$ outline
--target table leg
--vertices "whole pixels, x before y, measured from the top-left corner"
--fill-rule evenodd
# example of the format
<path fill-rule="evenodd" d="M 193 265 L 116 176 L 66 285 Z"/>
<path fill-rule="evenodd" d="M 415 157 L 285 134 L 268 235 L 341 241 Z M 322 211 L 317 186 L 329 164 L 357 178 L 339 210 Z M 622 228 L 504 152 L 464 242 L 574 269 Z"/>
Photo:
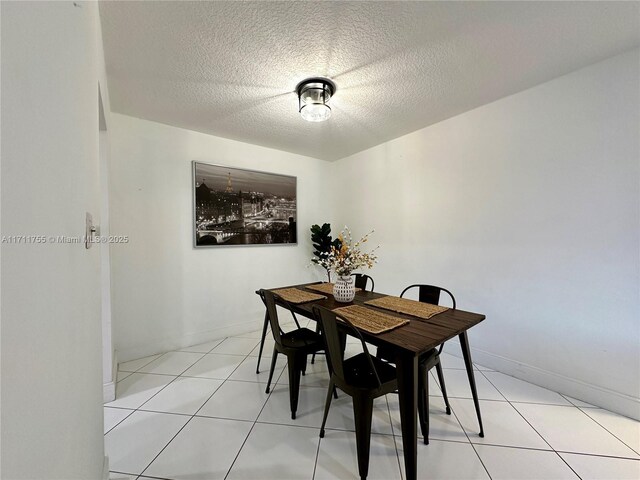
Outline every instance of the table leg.
<path fill-rule="evenodd" d="M 262 354 L 266 337 L 266 334 L 269 322 L 268 312 L 265 311 L 265 315 L 262 332 L 260 345 L 258 358 L 257 361 L 256 374 L 259 374 L 259 368 Z"/>
<path fill-rule="evenodd" d="M 472 395 L 480 428 L 479 436 L 484 438 L 484 434 L 480 408 L 477 392 L 475 381 L 474 373 L 469 346 L 468 336 L 466 331 L 458 335 L 464 360 Z"/>
<path fill-rule="evenodd" d="M 403 354 L 398 354 L 396 361 L 401 422 L 405 468 L 407 480 L 416 480 L 417 476 L 417 418 L 418 396 L 418 356 L 408 353 Z"/>

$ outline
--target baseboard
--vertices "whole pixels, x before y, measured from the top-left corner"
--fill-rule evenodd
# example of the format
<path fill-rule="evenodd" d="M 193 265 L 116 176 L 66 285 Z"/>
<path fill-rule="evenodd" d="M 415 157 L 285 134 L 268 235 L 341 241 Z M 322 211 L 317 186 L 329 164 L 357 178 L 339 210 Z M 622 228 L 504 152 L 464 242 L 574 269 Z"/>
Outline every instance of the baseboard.
<path fill-rule="evenodd" d="M 475 363 L 528 382 L 557 392 L 636 420 L 640 420 L 640 398 L 634 397 L 599 386 L 575 379 L 501 356 L 481 349 L 471 347 L 471 356 Z M 461 358 L 460 344 L 452 340 L 445 344 L 445 352 Z"/>
<path fill-rule="evenodd" d="M 118 364 L 117 359 L 117 353 L 118 352 L 114 351 L 112 357 L 112 368 L 111 372 L 112 376 L 111 381 L 103 384 L 103 403 L 107 403 L 115 400 L 116 390 Z"/>
<path fill-rule="evenodd" d="M 109 480 L 109 458 L 108 456 L 104 456 L 103 467 L 103 480 Z"/>
<path fill-rule="evenodd" d="M 179 349 L 198 344 L 212 341 L 226 337 L 237 335 L 257 330 L 262 327 L 262 320 L 253 320 L 220 327 L 206 331 L 189 334 L 177 338 L 173 337 L 137 346 L 118 349 L 117 354 L 120 362 L 125 362 L 156 354 Z"/>

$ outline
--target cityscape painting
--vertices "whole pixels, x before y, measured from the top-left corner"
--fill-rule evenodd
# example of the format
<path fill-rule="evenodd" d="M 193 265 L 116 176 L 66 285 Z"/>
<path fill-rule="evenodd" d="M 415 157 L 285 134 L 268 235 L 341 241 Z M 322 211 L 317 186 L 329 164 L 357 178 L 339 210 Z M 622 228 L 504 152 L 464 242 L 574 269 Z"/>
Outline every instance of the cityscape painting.
<path fill-rule="evenodd" d="M 293 244 L 297 243 L 296 194 L 296 177 L 243 169 L 193 162 L 194 220 L 194 239 L 195 247 L 205 247 L 227 245 L 252 245 Z"/>

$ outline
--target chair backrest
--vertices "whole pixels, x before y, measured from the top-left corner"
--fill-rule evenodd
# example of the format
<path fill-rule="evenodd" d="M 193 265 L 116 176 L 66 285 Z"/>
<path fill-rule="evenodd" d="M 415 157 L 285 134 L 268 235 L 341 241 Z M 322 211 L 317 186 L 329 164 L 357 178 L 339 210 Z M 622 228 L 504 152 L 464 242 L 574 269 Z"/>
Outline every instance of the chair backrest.
<path fill-rule="evenodd" d="M 347 383 L 344 372 L 342 349 L 337 321 L 338 315 L 333 311 L 323 307 L 315 306 L 313 310 L 316 320 L 320 323 L 322 332 L 325 339 L 329 364 L 333 373 L 343 383 Z M 346 318 L 339 316 L 349 334 L 354 336 L 360 340 L 363 348 L 363 352 L 366 356 L 370 367 L 380 387 L 381 382 L 372 359 L 365 342 L 360 333 Z"/>
<path fill-rule="evenodd" d="M 365 274 L 357 273 L 352 274 L 355 278 L 355 287 L 363 290 L 367 290 L 367 283 L 369 282 L 371 283 L 371 287 L 369 291 L 374 292 L 374 282 L 373 278 Z"/>
<path fill-rule="evenodd" d="M 271 291 L 262 289 L 259 293 L 262 300 L 265 305 L 270 324 L 271 329 L 275 342 L 280 346 L 282 346 L 282 341 L 281 337 L 282 331 L 279 324 L 276 303 L 276 298 L 288 308 L 288 304 L 280 297 Z M 297 321 L 294 314 L 294 318 L 297 325 Z"/>
<path fill-rule="evenodd" d="M 441 291 L 447 293 L 451 299 L 452 303 L 452 308 L 456 310 L 456 302 L 455 298 L 451 292 L 443 287 L 421 284 L 415 284 L 407 287 L 401 293 L 400 297 L 404 297 L 405 293 L 409 290 L 414 288 L 418 288 L 418 300 L 421 302 L 439 305 Z"/>

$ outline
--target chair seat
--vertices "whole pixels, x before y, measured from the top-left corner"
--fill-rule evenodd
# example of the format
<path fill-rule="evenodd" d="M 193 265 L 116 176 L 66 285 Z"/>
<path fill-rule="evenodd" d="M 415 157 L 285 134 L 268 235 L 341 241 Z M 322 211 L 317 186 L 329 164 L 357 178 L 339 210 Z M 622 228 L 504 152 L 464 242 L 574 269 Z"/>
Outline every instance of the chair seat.
<path fill-rule="evenodd" d="M 284 347 L 304 350 L 308 350 L 312 352 L 323 349 L 324 345 L 321 335 L 307 328 L 301 328 L 285 333 L 281 335 L 282 343 Z"/>
<path fill-rule="evenodd" d="M 374 390 L 378 388 L 378 384 L 365 354 L 361 353 L 353 357 L 346 359 L 343 364 L 345 379 L 347 383 L 357 388 L 370 389 Z M 396 368 L 389 364 L 374 357 L 371 357 L 381 382 L 383 384 L 396 380 Z"/>

